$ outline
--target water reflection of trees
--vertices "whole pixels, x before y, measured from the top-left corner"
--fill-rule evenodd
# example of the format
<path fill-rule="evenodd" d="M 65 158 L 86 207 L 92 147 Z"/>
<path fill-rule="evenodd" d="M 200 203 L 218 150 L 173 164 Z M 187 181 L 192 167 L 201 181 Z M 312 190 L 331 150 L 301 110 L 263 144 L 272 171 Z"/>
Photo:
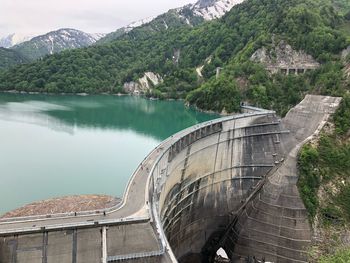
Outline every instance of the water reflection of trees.
<path fill-rule="evenodd" d="M 152 101 L 137 97 L 93 96 L 87 96 L 85 97 L 73 96 L 27 95 L 17 94 L 0 94 L 0 118 L 10 118 L 11 120 L 25 122 L 47 127 L 56 131 L 65 132 L 72 134 L 74 133 L 74 127 L 101 129 L 134 130 L 138 133 L 153 137 L 158 140 L 164 139 L 172 134 L 196 123 L 202 122 L 217 116 L 205 114 L 185 107 L 182 102 L 176 101 Z"/>

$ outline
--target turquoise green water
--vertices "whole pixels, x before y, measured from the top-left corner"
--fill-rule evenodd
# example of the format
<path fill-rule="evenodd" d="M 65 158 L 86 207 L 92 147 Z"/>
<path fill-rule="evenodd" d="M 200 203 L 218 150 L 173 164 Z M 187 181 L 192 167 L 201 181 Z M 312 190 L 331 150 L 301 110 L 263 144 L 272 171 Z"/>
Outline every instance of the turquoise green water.
<path fill-rule="evenodd" d="M 0 94 L 0 214 L 34 201 L 61 196 L 80 194 L 106 194 L 121 197 L 132 173 L 147 154 L 164 139 L 185 128 L 219 116 L 202 113 L 185 107 L 182 102 L 174 101 L 152 101 L 137 97 L 97 96 L 63 96 L 8 94 Z"/>

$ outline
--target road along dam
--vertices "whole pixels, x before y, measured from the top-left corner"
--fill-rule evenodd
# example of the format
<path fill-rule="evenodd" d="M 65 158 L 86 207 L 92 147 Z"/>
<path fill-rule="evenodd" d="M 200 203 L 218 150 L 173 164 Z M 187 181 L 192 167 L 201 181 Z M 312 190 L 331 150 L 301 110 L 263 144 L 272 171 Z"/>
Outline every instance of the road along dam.
<path fill-rule="evenodd" d="M 47 263 L 146 262 L 211 262 L 219 248 L 224 248 L 232 262 L 245 262 L 254 258 L 274 262 L 307 262 L 306 251 L 311 241 L 311 232 L 307 219 L 307 213 L 297 190 L 297 155 L 302 145 L 319 132 L 325 122 L 338 106 L 341 98 L 324 97 L 308 95 L 303 101 L 289 112 L 282 120 L 272 111 L 243 106 L 243 114 L 226 117 L 193 126 L 174 135 L 163 142 L 147 156 L 132 175 L 121 202 L 107 209 L 0 219 L 0 263 Z"/>

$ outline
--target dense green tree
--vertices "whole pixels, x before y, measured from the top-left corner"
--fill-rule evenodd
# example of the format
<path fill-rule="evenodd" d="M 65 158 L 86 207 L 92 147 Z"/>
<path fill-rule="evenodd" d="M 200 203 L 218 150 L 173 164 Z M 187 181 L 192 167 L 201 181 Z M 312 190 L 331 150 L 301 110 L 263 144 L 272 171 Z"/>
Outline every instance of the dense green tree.
<path fill-rule="evenodd" d="M 187 100 L 198 107 L 209 110 L 216 111 L 235 112 L 239 111 L 240 104 L 241 100 L 241 96 L 239 91 L 237 85 L 232 77 L 223 75 L 217 79 L 213 79 L 198 89 L 194 90 L 188 95 Z"/>

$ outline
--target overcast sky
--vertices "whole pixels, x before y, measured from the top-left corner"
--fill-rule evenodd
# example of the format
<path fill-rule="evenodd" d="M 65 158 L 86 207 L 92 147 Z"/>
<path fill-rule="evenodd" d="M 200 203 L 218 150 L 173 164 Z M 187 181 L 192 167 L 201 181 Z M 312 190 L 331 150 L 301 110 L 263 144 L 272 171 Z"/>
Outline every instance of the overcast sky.
<path fill-rule="evenodd" d="M 61 28 L 73 28 L 82 30 L 91 33 L 104 33 L 111 32 L 122 26 L 141 19 L 161 14 L 169 9 L 182 6 L 186 4 L 196 2 L 195 0 L 0 0 L 0 37 L 11 33 L 30 34 L 39 34 L 44 33 Z"/>

